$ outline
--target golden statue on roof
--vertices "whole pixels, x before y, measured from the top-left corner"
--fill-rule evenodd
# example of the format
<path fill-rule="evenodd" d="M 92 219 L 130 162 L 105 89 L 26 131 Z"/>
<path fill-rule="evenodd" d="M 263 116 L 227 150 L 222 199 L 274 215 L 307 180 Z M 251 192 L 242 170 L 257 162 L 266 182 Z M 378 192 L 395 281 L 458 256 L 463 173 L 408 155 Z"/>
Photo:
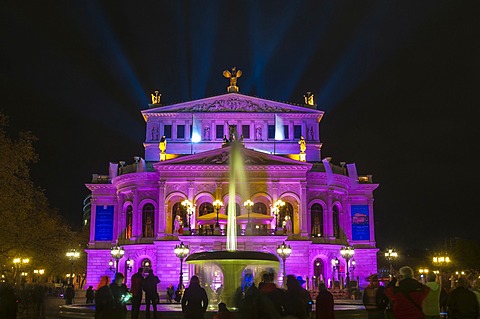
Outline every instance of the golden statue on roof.
<path fill-rule="evenodd" d="M 159 94 L 159 91 L 154 91 L 154 94 L 151 94 L 152 105 L 153 104 L 160 104 L 161 94 Z"/>
<path fill-rule="evenodd" d="M 305 96 L 304 94 L 305 103 L 306 105 L 315 106 L 314 98 L 314 94 L 311 92 L 307 92 Z"/>
<path fill-rule="evenodd" d="M 231 93 L 235 93 L 239 92 L 239 87 L 235 84 L 237 84 L 237 79 L 242 76 L 242 71 L 240 70 L 236 70 L 236 66 L 231 69 L 231 71 L 226 70 L 223 72 L 223 76 L 230 79 L 230 85 L 231 86 L 227 87 L 227 92 Z"/>

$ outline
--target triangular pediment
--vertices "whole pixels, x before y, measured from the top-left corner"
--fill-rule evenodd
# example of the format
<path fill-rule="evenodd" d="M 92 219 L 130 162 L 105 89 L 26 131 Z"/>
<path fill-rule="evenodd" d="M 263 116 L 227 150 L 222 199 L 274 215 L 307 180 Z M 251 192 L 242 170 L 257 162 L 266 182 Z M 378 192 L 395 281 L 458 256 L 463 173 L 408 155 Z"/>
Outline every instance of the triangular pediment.
<path fill-rule="evenodd" d="M 312 107 L 297 105 L 254 97 L 236 93 L 228 93 L 222 95 L 210 97 L 202 99 L 170 105 L 155 107 L 155 105 L 150 105 L 154 108 L 142 111 L 144 117 L 160 113 L 222 113 L 237 112 L 260 113 L 308 113 L 321 115 L 324 113 Z"/>
<path fill-rule="evenodd" d="M 214 165 L 225 166 L 229 165 L 231 150 L 233 146 L 224 147 L 191 155 L 188 155 L 154 164 L 155 167 L 174 165 L 184 166 L 185 165 Z M 295 160 L 281 156 L 266 153 L 242 147 L 239 149 L 242 152 L 243 162 L 245 166 L 303 166 L 307 169 L 310 169 L 312 164 Z"/>

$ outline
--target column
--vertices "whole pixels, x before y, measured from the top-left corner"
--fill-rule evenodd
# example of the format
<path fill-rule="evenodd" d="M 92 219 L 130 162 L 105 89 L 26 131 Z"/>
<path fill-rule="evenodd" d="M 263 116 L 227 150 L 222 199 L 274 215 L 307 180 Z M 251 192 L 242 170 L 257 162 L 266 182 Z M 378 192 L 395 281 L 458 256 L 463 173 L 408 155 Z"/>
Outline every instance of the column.
<path fill-rule="evenodd" d="M 346 197 L 346 205 L 343 205 L 343 209 L 340 213 L 341 216 L 343 221 L 344 227 L 343 229 L 345 233 L 348 240 L 349 241 L 353 240 L 352 239 L 352 227 L 350 214 L 351 210 L 352 201 L 350 197 Z"/>
<path fill-rule="evenodd" d="M 142 214 L 141 210 L 139 213 L 139 207 L 138 192 L 135 188 L 132 192 L 133 199 L 132 204 L 132 215 L 133 219 L 132 226 L 132 239 L 136 239 L 142 237 L 142 230 L 141 232 L 142 224 Z"/>
<path fill-rule="evenodd" d="M 89 243 L 91 244 L 95 242 L 96 222 L 96 206 L 97 198 L 93 197 L 93 193 L 92 195 L 91 202 L 91 206 L 90 225 L 90 238 Z"/>
<path fill-rule="evenodd" d="M 306 185 L 306 181 L 300 181 L 300 186 L 301 190 L 300 195 L 300 215 L 299 213 L 300 219 L 300 233 L 302 237 L 308 237 L 309 229 L 309 222 L 307 206 L 307 198 Z"/>
<path fill-rule="evenodd" d="M 334 235 L 333 214 L 333 191 L 329 189 L 327 192 L 326 196 L 327 204 L 327 211 L 325 215 L 326 215 L 327 219 L 327 223 L 325 223 L 326 231 L 325 229 L 326 235 L 327 237 L 331 239 L 335 239 Z"/>
<path fill-rule="evenodd" d="M 125 221 L 124 223 L 125 218 L 123 209 L 123 194 L 119 193 L 118 192 L 114 199 L 114 220 L 113 239 L 123 239 L 126 237 L 120 238 L 122 234 L 122 229 L 124 229 Z"/>
<path fill-rule="evenodd" d="M 155 223 L 158 225 L 157 232 L 157 238 L 159 238 L 164 237 L 164 236 L 166 229 L 166 225 L 167 215 L 165 201 L 166 181 L 161 179 L 158 183 L 159 188 L 158 189 L 158 212 L 157 217 L 158 223 Z"/>

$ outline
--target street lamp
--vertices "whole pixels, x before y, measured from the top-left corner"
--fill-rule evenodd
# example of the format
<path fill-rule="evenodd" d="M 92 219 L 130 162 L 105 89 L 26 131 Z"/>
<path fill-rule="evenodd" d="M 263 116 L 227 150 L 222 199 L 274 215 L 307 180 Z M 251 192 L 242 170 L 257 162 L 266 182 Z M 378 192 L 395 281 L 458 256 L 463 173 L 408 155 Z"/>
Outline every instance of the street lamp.
<path fill-rule="evenodd" d="M 278 221 L 280 210 L 281 207 L 285 206 L 285 202 L 279 199 L 279 200 L 276 201 L 273 206 L 273 211 L 275 218 L 275 232 L 277 231 L 278 225 Z"/>
<path fill-rule="evenodd" d="M 244 207 L 248 208 L 247 209 L 248 218 L 246 232 L 247 235 L 251 235 L 251 231 L 252 231 L 250 223 L 250 213 L 251 209 L 254 204 L 254 202 L 249 199 L 248 200 L 244 202 Z"/>
<path fill-rule="evenodd" d="M 447 255 L 440 254 L 432 257 L 433 266 L 434 265 L 438 267 L 441 272 L 442 268 L 447 266 L 450 264 L 451 260 Z"/>
<path fill-rule="evenodd" d="M 128 273 L 129 271 L 131 272 L 133 268 L 133 263 L 135 262 L 129 258 L 128 258 L 125 263 L 126 274 L 125 279 L 125 284 L 127 284 Z"/>
<path fill-rule="evenodd" d="M 40 283 L 40 276 L 44 274 L 45 270 L 46 269 L 35 269 L 33 270 L 34 276 L 36 275 L 38 276 L 38 280 Z"/>
<path fill-rule="evenodd" d="M 346 273 L 347 271 L 346 278 L 346 283 L 348 288 L 349 286 L 350 279 L 349 266 L 349 260 L 353 257 L 354 253 L 354 247 L 347 245 L 348 246 L 343 246 L 340 251 L 340 253 L 342 256 L 346 261 Z"/>
<path fill-rule="evenodd" d="M 118 273 L 119 261 L 123 256 L 125 252 L 123 248 L 124 247 L 119 247 L 117 243 L 115 246 L 111 248 L 111 255 L 115 260 L 115 273 Z"/>
<path fill-rule="evenodd" d="M 21 266 L 27 265 L 28 264 L 30 260 L 28 258 L 24 258 L 18 257 L 20 258 L 14 258 L 13 261 L 15 267 L 15 271 L 14 280 L 15 285 L 17 285 L 18 276 Z"/>
<path fill-rule="evenodd" d="M 180 259 L 180 271 L 179 282 L 178 291 L 181 292 L 183 288 L 183 260 L 190 252 L 190 250 L 188 245 L 184 245 L 181 241 L 180 245 L 176 245 L 174 249 L 174 252 L 176 256 Z"/>
<path fill-rule="evenodd" d="M 186 207 L 188 218 L 188 225 L 190 232 L 191 230 L 191 217 L 192 215 L 195 211 L 195 206 L 190 200 L 186 199 L 180 204 L 185 207 Z"/>
<path fill-rule="evenodd" d="M 390 248 L 386 250 L 385 255 L 386 260 L 389 262 L 390 274 L 393 275 L 393 267 L 392 263 L 398 258 L 398 254 L 394 249 L 390 249 Z"/>
<path fill-rule="evenodd" d="M 75 249 L 71 249 L 66 253 L 66 257 L 68 257 L 70 261 L 71 268 L 70 275 L 69 283 L 72 284 L 73 282 L 73 269 L 75 260 L 79 258 L 80 256 L 80 252 L 77 252 Z"/>
<path fill-rule="evenodd" d="M 286 273 L 286 269 L 285 264 L 286 266 L 286 260 L 290 255 L 292 251 L 290 245 L 286 245 L 284 241 L 282 244 L 277 246 L 277 254 L 282 258 L 283 262 L 283 279 L 285 283 Z"/>
<path fill-rule="evenodd" d="M 215 228 L 216 230 L 220 228 L 219 221 L 219 211 L 222 206 L 223 206 L 223 202 L 217 199 L 213 203 L 213 205 L 216 211 L 216 219 Z"/>
<path fill-rule="evenodd" d="M 331 260 L 332 267 L 333 271 L 332 278 L 333 276 L 333 281 L 335 281 L 335 271 L 337 271 L 338 279 L 339 280 L 340 275 L 338 271 L 339 269 L 339 261 L 337 257 L 336 258 Z"/>

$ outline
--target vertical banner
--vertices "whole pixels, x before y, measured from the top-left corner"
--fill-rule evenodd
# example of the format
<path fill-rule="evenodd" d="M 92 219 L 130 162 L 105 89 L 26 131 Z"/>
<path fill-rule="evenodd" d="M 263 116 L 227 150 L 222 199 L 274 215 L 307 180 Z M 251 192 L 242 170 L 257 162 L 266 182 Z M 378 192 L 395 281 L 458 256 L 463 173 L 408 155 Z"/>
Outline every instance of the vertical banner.
<path fill-rule="evenodd" d="M 351 208 L 352 233 L 352 240 L 370 240 L 370 234 L 369 211 L 369 205 L 352 205 Z"/>
<path fill-rule="evenodd" d="M 101 206 L 96 206 L 95 232 L 95 241 L 112 241 L 113 237 L 114 208 L 114 205 L 103 205 Z"/>

